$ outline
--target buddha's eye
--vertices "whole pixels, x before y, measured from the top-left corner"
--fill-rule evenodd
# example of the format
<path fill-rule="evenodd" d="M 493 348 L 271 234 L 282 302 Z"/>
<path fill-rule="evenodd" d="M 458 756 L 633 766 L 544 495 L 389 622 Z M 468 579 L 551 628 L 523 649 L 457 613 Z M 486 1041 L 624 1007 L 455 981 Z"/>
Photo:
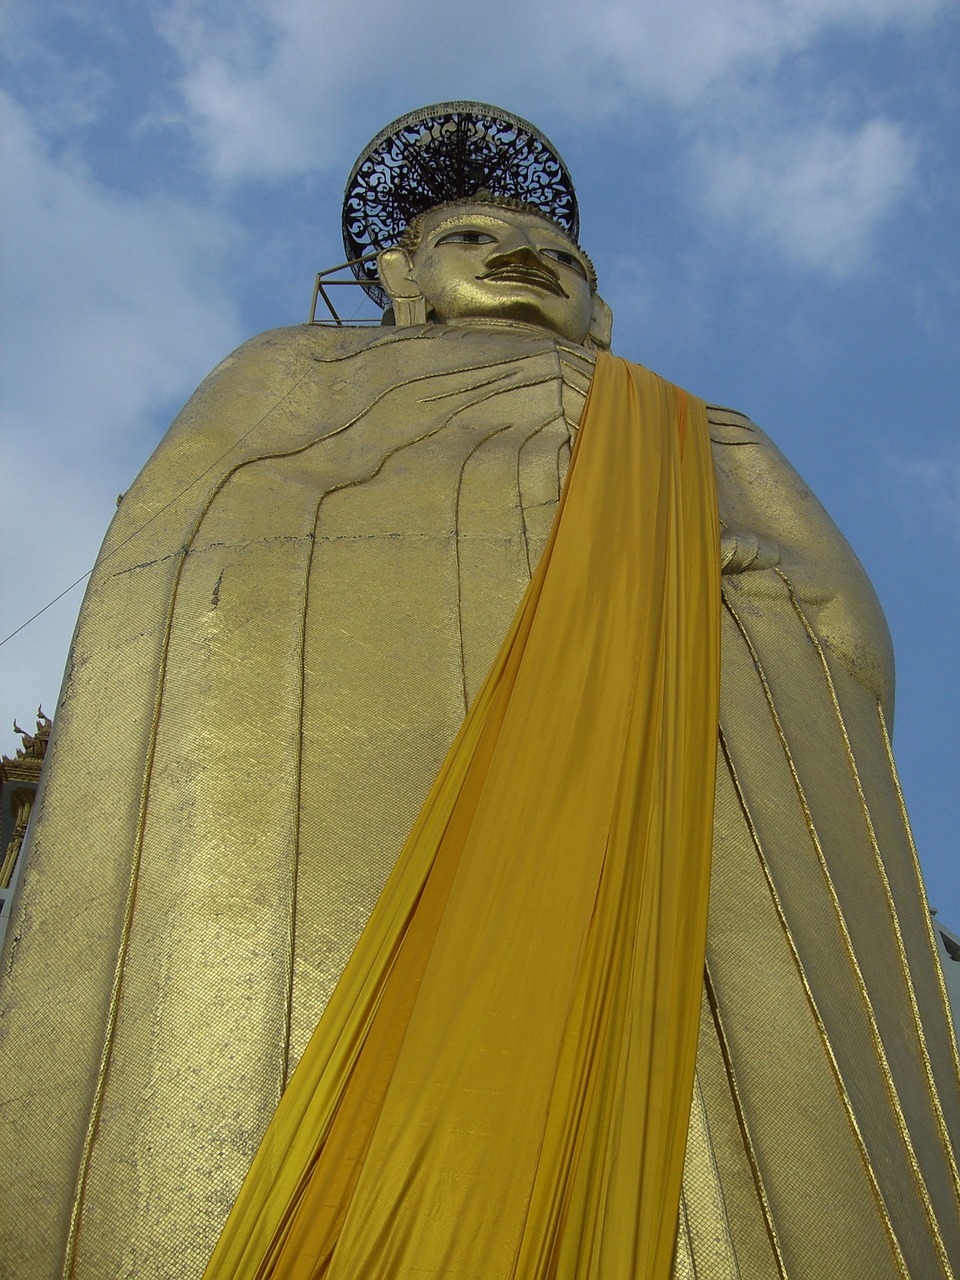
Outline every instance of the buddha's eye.
<path fill-rule="evenodd" d="M 451 232 L 442 236 L 436 241 L 436 245 L 452 244 L 469 244 L 474 245 L 494 243 L 495 237 L 487 233 L 473 229 L 463 229 Z"/>
<path fill-rule="evenodd" d="M 576 271 L 585 279 L 589 279 L 587 271 L 582 261 L 577 255 L 564 250 L 551 247 L 540 247 L 540 253 Z"/>

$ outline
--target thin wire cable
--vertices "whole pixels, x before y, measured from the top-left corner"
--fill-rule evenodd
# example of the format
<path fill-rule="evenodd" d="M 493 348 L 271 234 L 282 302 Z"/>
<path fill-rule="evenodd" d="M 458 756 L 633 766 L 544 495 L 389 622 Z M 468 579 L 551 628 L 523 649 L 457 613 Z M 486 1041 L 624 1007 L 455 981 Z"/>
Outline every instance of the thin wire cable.
<path fill-rule="evenodd" d="M 89 576 L 93 571 L 92 567 L 58 594 L 39 610 L 17 627 L 0 641 L 0 648 L 17 635 Z"/>
<path fill-rule="evenodd" d="M 144 523 L 134 530 L 105 556 L 47 603 L 0 641 L 0 648 L 23 630 L 82 582 L 89 578 L 98 563 L 105 563 L 148 528 L 153 522 L 173 506 L 214 468 L 218 466 L 230 453 L 239 447 L 248 436 L 260 426 L 265 419 L 278 405 L 274 404 L 220 455 L 215 459 L 194 479 L 182 489 L 163 506 L 153 513 Z M 278 403 L 287 398 L 303 379 L 304 374 L 284 395 Z"/>
<path fill-rule="evenodd" d="M 223 454 L 206 468 L 202 473 L 139 528 L 133 532 L 104 558 L 104 562 L 147 528 L 151 522 L 173 505 L 213 467 L 217 465 L 232 449 L 237 447 L 264 419 L 261 418 Z M 1 648 L 93 573 L 96 563 L 35 613 L 0 640 Z M 323 275 L 355 265 L 352 260 L 321 273 Z M 375 256 L 376 251 L 372 250 L 355 261 L 360 262 Z M 350 320 L 355 318 L 361 304 L 358 303 Z M 362 281 L 350 282 L 361 285 Z"/>

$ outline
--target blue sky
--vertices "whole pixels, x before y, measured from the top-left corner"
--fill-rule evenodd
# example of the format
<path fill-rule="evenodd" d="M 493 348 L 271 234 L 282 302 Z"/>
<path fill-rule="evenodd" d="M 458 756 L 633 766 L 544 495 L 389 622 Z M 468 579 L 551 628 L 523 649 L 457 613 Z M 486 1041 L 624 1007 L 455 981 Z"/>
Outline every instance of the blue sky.
<path fill-rule="evenodd" d="M 827 506 L 867 567 L 887 612 L 899 661 L 896 749 L 932 904 L 956 931 L 960 922 L 960 788 L 957 775 L 960 510 L 960 253 L 960 13 L 943 0 L 595 0 L 589 14 L 565 0 L 456 5 L 414 0 L 349 5 L 313 0 L 8 0 L 4 22 L 2 261 L 3 636 L 90 567 L 119 493 L 124 490 L 187 395 L 220 358 L 256 331 L 305 320 L 314 271 L 338 261 L 343 181 L 362 146 L 390 119 L 423 104 L 462 97 L 494 102 L 534 121 L 557 145 L 573 173 L 581 203 L 582 236 L 615 314 L 614 347 L 710 400 L 743 409 L 771 433 Z M 28 722 L 39 700 L 52 712 L 80 596 L 79 587 L 0 650 L 0 723 Z"/>

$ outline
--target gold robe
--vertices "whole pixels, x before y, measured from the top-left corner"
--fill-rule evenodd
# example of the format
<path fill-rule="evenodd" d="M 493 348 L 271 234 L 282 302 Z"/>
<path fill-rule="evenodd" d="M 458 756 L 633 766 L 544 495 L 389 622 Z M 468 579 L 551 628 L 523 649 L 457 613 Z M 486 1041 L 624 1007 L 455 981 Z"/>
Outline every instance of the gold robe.
<path fill-rule="evenodd" d="M 89 587 L 71 656 L 5 964 L 3 1057 L 2 1256 L 17 1277 L 198 1276 L 258 1141 L 515 608 L 547 535 L 592 366 L 588 353 L 531 329 L 471 325 L 387 332 L 303 328 L 262 335 L 223 363 L 196 393 L 122 504 Z M 738 415 L 711 414 L 726 559 L 720 761 L 707 968 L 676 1267 L 677 1276 L 945 1276 L 960 1268 L 956 1148 L 960 1134 L 957 1063 L 922 894 L 881 716 L 893 683 L 886 627 L 863 571 L 821 508 L 765 437 Z"/>

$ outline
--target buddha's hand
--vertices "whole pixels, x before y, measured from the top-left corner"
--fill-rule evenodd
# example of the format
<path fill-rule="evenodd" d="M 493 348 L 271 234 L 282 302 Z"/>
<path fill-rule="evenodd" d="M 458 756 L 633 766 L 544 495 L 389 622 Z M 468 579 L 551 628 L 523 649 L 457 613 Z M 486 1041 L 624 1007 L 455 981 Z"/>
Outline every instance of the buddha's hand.
<path fill-rule="evenodd" d="M 781 549 L 775 542 L 762 538 L 747 530 L 738 530 L 721 523 L 721 573 L 728 574 L 776 567 L 781 561 Z"/>

